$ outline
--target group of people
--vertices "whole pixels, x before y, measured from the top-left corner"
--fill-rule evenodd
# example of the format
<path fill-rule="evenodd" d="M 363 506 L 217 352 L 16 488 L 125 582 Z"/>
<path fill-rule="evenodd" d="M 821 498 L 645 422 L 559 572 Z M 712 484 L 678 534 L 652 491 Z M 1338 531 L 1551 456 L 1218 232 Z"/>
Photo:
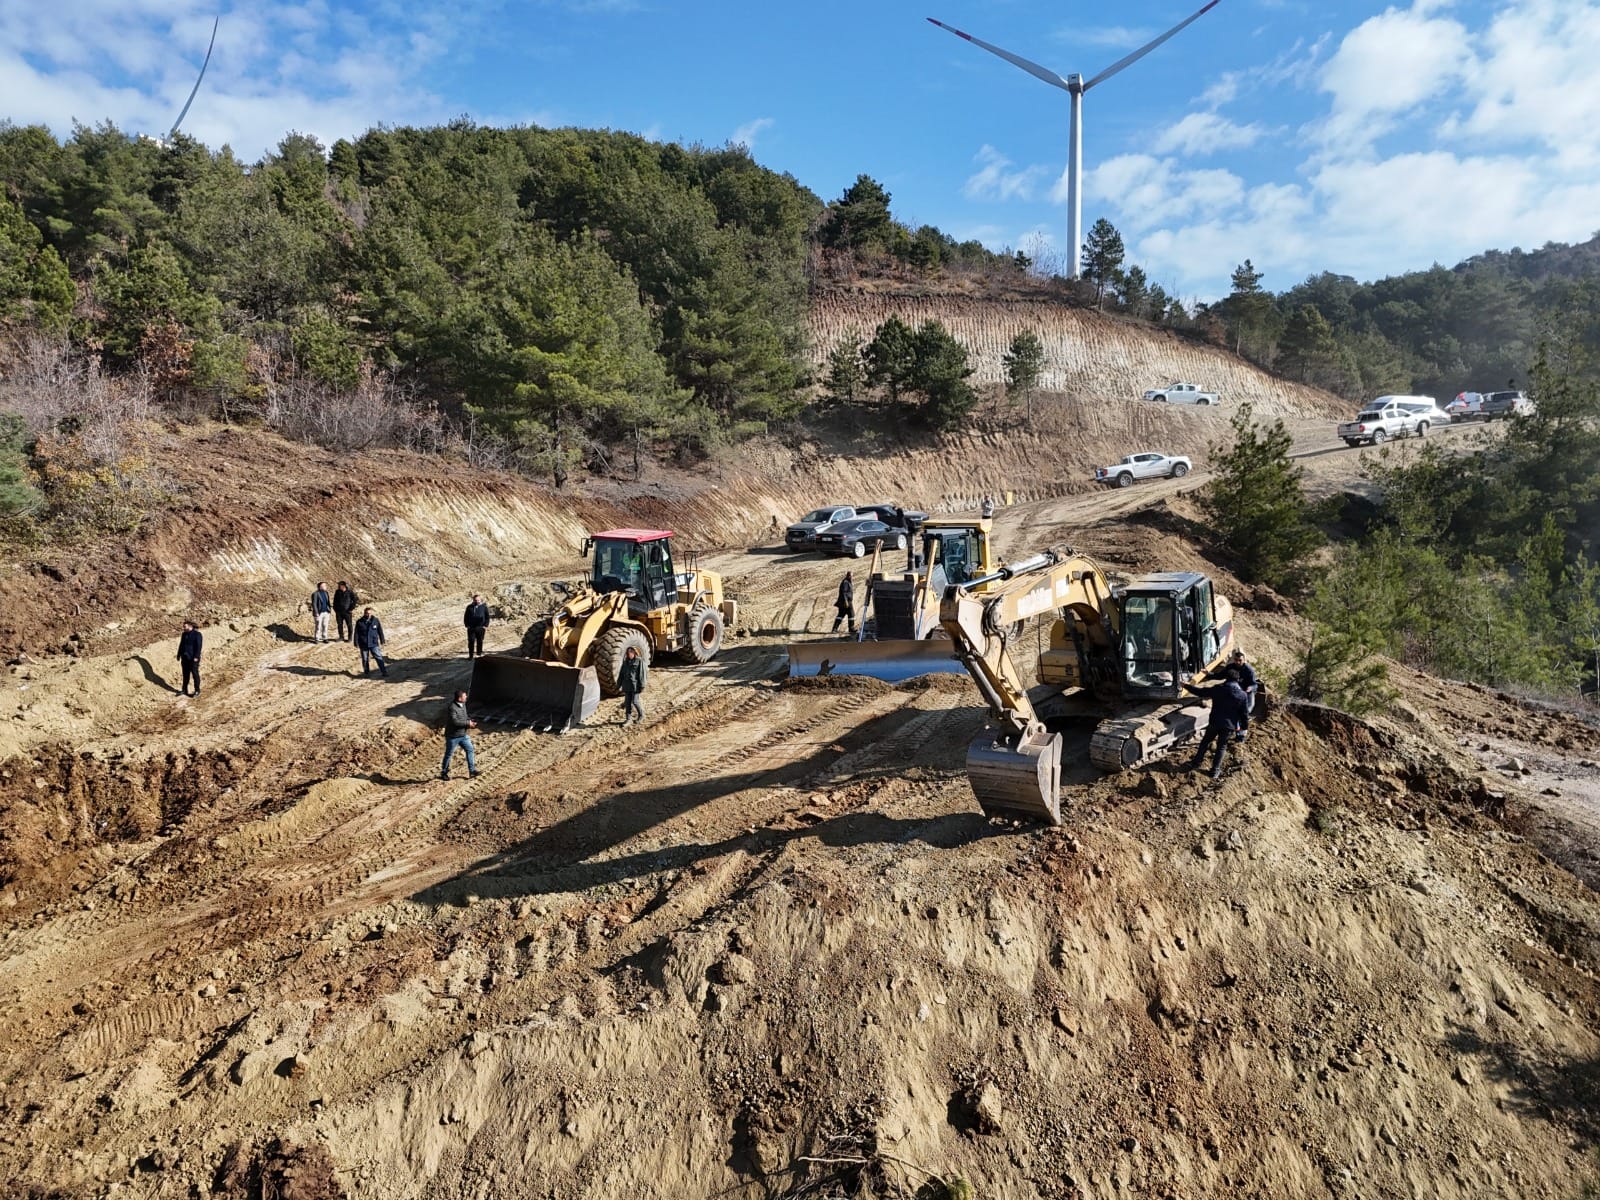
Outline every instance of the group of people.
<path fill-rule="evenodd" d="M 1230 743 L 1242 743 L 1246 738 L 1259 686 L 1256 674 L 1241 650 L 1235 649 L 1222 673 L 1222 682 L 1203 686 L 1184 683 L 1184 687 L 1192 693 L 1207 698 L 1211 704 L 1206 730 L 1188 767 L 1190 771 L 1200 769 L 1208 749 L 1215 746 L 1210 773 L 1214 780 L 1222 775 Z"/>
<path fill-rule="evenodd" d="M 338 642 L 352 642 L 360 653 L 364 676 L 370 676 L 375 665 L 381 677 L 389 676 L 384 651 L 386 638 L 381 621 L 370 606 L 363 609 L 361 618 L 353 618 L 359 603 L 359 597 L 346 581 L 340 580 L 331 595 L 324 582 L 319 581 L 307 604 L 314 620 L 313 640 L 320 645 L 329 641 L 328 630 L 330 615 L 337 620 Z"/>

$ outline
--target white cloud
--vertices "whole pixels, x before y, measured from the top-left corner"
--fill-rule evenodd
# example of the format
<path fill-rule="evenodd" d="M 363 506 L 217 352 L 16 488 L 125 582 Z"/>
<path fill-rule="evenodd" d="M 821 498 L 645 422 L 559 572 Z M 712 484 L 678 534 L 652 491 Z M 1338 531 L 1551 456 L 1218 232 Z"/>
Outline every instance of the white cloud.
<path fill-rule="evenodd" d="M 1189 114 L 1160 134 L 1151 148 L 1155 154 L 1203 155 L 1226 150 L 1243 149 L 1255 144 L 1266 132 L 1257 124 L 1240 125 L 1213 112 L 1197 112 Z"/>
<path fill-rule="evenodd" d="M 1116 223 L 1136 232 L 1151 229 L 1166 223 L 1186 220 L 1201 212 L 1225 211 L 1241 205 L 1247 192 L 1243 180 L 1229 171 L 1217 169 L 1185 170 L 1173 160 L 1135 154 L 1118 156 L 1085 173 L 1084 186 L 1085 202 L 1096 203 L 1119 214 Z M 1064 202 L 1066 195 L 1065 178 L 1058 183 L 1055 196 Z"/>
<path fill-rule="evenodd" d="M 967 198 L 977 200 L 995 200 L 1004 201 L 1033 199 L 1038 186 L 1048 175 L 1049 169 L 1041 165 L 1015 169 L 1013 163 L 991 145 L 983 145 L 975 156 L 975 161 L 980 164 L 980 169 L 965 181 L 962 191 Z"/>
<path fill-rule="evenodd" d="M 1320 140 L 1335 154 L 1357 153 L 1393 128 L 1395 119 L 1437 96 L 1454 92 L 1473 70 L 1473 54 L 1467 30 L 1456 20 L 1430 15 L 1439 0 L 1417 0 L 1410 10 L 1392 8 L 1367 20 L 1346 35 L 1320 74 L 1319 87 L 1332 96 L 1331 112 L 1317 131 Z"/>
<path fill-rule="evenodd" d="M 757 138 L 765 131 L 775 125 L 775 119 L 768 117 L 760 117 L 746 123 L 735 130 L 730 140 L 732 144 L 742 146 L 749 150 L 753 150 Z"/>
<path fill-rule="evenodd" d="M 1055 40 L 1069 46 L 1077 46 L 1131 50 L 1144 44 L 1156 36 L 1159 31 L 1127 26 L 1088 27 L 1068 27 L 1058 30 L 1053 36 Z"/>

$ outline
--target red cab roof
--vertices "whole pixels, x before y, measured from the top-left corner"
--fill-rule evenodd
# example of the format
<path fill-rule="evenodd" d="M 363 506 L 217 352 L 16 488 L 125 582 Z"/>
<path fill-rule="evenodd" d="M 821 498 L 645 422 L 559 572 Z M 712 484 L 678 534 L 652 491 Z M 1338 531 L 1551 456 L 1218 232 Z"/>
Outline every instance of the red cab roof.
<path fill-rule="evenodd" d="M 620 528 L 592 534 L 593 538 L 603 538 L 641 542 L 645 542 L 669 538 L 673 536 L 672 531 L 629 528 Z"/>

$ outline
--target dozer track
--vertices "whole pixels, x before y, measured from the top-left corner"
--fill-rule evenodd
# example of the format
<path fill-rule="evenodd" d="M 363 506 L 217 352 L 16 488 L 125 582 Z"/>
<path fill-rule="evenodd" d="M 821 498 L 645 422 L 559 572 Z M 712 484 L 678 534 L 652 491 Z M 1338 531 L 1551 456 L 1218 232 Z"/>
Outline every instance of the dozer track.
<path fill-rule="evenodd" d="M 1207 714 L 1207 706 L 1203 703 L 1165 705 L 1155 710 L 1106 719 L 1096 727 L 1090 741 L 1090 761 L 1099 770 L 1111 773 L 1139 767 L 1164 757 L 1174 747 L 1195 735 Z"/>

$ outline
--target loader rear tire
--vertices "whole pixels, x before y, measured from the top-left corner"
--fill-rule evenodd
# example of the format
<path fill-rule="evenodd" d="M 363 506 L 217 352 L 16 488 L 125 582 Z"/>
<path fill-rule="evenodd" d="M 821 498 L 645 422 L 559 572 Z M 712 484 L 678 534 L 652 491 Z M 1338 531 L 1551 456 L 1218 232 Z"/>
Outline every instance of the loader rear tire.
<path fill-rule="evenodd" d="M 521 653 L 528 658 L 542 659 L 544 655 L 543 648 L 550 624 L 549 620 L 541 620 L 530 626 L 524 633 L 521 644 Z"/>
<path fill-rule="evenodd" d="M 626 651 L 632 645 L 648 666 L 651 660 L 651 642 L 640 629 L 624 626 L 617 626 L 603 632 L 594 641 L 592 665 L 595 669 L 603 696 L 614 697 L 621 694 L 618 682 Z"/>
<path fill-rule="evenodd" d="M 713 660 L 721 649 L 724 636 L 724 624 L 721 614 L 717 609 L 704 605 L 699 605 L 690 612 L 688 619 L 688 639 L 680 655 L 684 662 L 703 663 Z"/>

